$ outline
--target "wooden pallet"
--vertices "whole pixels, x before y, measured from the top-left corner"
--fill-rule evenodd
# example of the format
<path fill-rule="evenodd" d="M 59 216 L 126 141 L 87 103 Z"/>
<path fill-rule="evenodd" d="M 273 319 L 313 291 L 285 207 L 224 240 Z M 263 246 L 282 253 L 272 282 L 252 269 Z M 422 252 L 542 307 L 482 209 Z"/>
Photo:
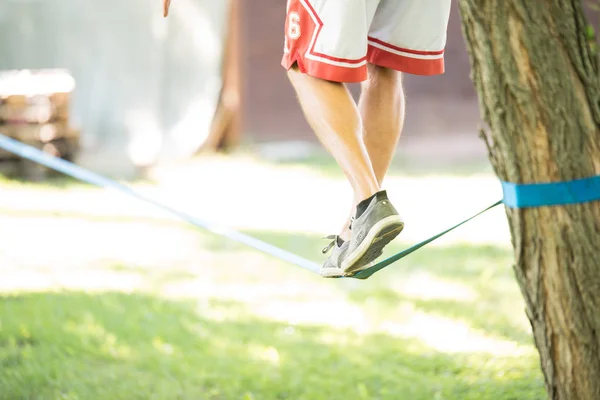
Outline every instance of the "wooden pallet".
<path fill-rule="evenodd" d="M 69 119 L 69 111 L 70 95 L 67 93 L 56 93 L 49 95 L 37 95 L 33 96 L 17 95 L 10 95 L 0 99 L 0 124 L 13 123 L 23 123 L 42 124 L 54 121 L 60 121 L 67 122 Z"/>
<path fill-rule="evenodd" d="M 80 132 L 70 125 L 69 113 L 71 94 L 74 88 L 74 79 L 65 70 L 40 70 L 36 71 L 8 71 L 0 72 L 0 133 L 40 149 L 56 156 L 70 160 L 74 158 L 79 149 Z M 19 158 L 5 151 L 0 150 L 0 174 L 29 179 L 41 180 L 48 174 L 47 169 Z"/>

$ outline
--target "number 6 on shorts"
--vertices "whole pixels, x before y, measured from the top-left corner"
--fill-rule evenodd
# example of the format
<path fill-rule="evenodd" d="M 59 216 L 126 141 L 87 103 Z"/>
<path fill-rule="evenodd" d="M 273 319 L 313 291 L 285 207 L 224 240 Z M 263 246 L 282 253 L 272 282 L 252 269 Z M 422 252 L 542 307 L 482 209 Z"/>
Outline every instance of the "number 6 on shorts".
<path fill-rule="evenodd" d="M 367 78 L 366 62 L 408 73 L 420 75 L 435 75 L 444 73 L 444 50 L 446 42 L 451 0 L 288 0 L 284 48 L 282 64 L 287 70 L 297 63 L 301 71 L 319 78 L 341 82 L 361 82 Z"/>

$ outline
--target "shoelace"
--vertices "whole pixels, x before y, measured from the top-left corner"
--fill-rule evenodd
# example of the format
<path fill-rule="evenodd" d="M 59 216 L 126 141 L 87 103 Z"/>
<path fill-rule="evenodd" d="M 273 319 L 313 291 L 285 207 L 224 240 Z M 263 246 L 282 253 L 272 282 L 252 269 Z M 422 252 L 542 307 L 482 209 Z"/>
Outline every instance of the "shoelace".
<path fill-rule="evenodd" d="M 331 248 L 333 248 L 337 242 L 338 235 L 331 235 L 321 238 L 324 239 L 332 240 L 327 246 L 322 249 L 322 253 L 325 254 L 331 250 Z"/>
<path fill-rule="evenodd" d="M 329 235 L 324 237 L 321 239 L 325 239 L 332 240 L 326 247 L 322 249 L 322 253 L 325 254 L 331 250 L 337 242 L 338 236 L 339 235 Z M 355 218 L 351 216 L 349 227 L 350 231 L 352 228 L 352 223 L 354 222 Z"/>

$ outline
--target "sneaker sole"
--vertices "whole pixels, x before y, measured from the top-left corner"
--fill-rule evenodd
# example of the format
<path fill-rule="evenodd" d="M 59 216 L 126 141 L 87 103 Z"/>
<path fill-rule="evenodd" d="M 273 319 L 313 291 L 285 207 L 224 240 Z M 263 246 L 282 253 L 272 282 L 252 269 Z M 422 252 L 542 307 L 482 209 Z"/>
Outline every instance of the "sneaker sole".
<path fill-rule="evenodd" d="M 368 233 L 357 249 L 347 258 L 342 263 L 341 269 L 345 276 L 350 276 L 370 267 L 372 262 L 382 254 L 384 248 L 401 233 L 404 228 L 404 223 L 399 215 L 394 215 L 385 218 L 375 224 Z"/>
<path fill-rule="evenodd" d="M 329 267 L 331 268 L 322 268 L 320 271 L 320 275 L 325 278 L 334 278 L 343 277 L 344 275 L 343 271 L 341 269 L 337 268 L 333 268 Z"/>
<path fill-rule="evenodd" d="M 337 268 L 321 268 L 321 269 L 319 273 L 323 278 L 338 278 L 348 276 L 350 276 L 341 269 Z M 363 269 L 367 269 L 374 265 L 371 261 Z M 383 253 L 379 252 L 381 253 L 376 256 L 378 257 Z"/>

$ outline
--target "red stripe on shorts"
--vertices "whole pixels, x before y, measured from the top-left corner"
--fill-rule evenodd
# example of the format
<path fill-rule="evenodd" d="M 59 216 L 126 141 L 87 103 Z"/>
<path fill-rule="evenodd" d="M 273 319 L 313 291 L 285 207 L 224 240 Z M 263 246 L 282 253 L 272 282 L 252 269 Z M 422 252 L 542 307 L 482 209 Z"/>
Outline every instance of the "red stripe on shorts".
<path fill-rule="evenodd" d="M 444 54 L 444 50 L 436 51 L 424 51 L 408 49 L 399 47 L 383 41 L 379 39 L 371 37 L 368 37 L 368 40 L 393 50 L 411 54 L 420 55 L 427 55 L 431 56 L 440 55 Z"/>

